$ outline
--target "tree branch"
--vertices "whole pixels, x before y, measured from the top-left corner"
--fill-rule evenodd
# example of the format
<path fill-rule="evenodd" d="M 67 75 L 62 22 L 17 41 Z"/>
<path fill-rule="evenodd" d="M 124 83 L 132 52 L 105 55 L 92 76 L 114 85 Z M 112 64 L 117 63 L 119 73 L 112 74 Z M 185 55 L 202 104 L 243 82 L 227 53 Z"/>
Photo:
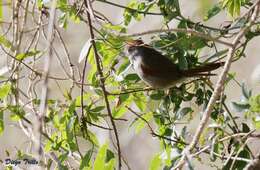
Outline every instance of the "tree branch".
<path fill-rule="evenodd" d="M 37 119 L 34 130 L 35 130 L 37 135 L 36 136 L 38 141 L 37 142 L 35 146 L 38 151 L 40 158 L 41 158 L 43 154 L 43 150 L 41 149 L 42 135 L 44 123 L 44 118 L 47 108 L 48 88 L 48 77 L 50 69 L 51 61 L 53 54 L 52 46 L 53 40 L 52 42 L 53 37 L 53 33 L 55 20 L 56 8 L 56 0 L 54 0 L 52 1 L 50 17 L 48 28 L 47 43 L 47 54 L 45 58 L 44 72 L 43 77 L 43 82 L 41 98 L 39 114 L 37 115 Z"/>
<path fill-rule="evenodd" d="M 102 69 L 101 68 L 100 58 L 96 47 L 95 40 L 94 41 L 95 37 L 93 30 L 92 24 L 91 17 L 89 12 L 91 9 L 89 5 L 91 3 L 90 0 L 84 0 L 85 5 L 88 10 L 87 14 L 89 29 L 91 38 L 91 42 L 94 52 L 95 60 L 98 73 L 100 77 L 100 85 L 102 89 L 106 106 L 107 111 L 113 128 L 113 132 L 114 132 L 117 144 L 117 147 L 119 164 L 118 166 L 119 170 L 121 170 L 122 164 L 121 155 L 121 151 L 119 139 L 118 133 L 113 116 L 111 110 L 108 98 L 108 96 L 105 85 L 105 81 Z"/>
<path fill-rule="evenodd" d="M 114 6 L 127 10 L 133 11 L 141 14 L 150 15 L 158 15 L 160 16 L 164 14 L 160 13 L 155 13 L 143 11 L 141 11 L 137 9 L 135 9 L 125 6 L 115 3 L 105 0 L 98 0 L 96 1 L 104 3 Z"/>
<path fill-rule="evenodd" d="M 196 31 L 197 30 L 189 29 L 176 28 L 173 28 L 169 29 L 158 29 L 150 30 L 142 32 L 136 33 L 131 34 L 121 35 L 121 37 L 136 37 L 151 34 L 155 34 L 167 32 L 179 32 L 189 34 L 191 34 L 195 36 L 200 37 L 207 40 L 213 41 L 218 43 L 223 44 L 229 47 L 232 47 L 233 44 L 219 39 L 219 37 L 212 37 L 211 35 Z"/>
<path fill-rule="evenodd" d="M 203 114 L 203 116 L 201 120 L 190 145 L 184 149 L 184 153 L 176 167 L 173 168 L 175 169 L 180 169 L 184 164 L 186 155 L 190 155 L 191 150 L 195 147 L 199 140 L 201 135 L 203 132 L 209 120 L 210 116 L 210 115 L 219 96 L 223 88 L 227 75 L 228 72 L 230 68 L 232 60 L 232 58 L 236 50 L 236 48 L 239 44 L 241 39 L 250 28 L 258 16 L 259 4 L 259 0 L 253 5 L 255 6 L 254 11 L 254 12 L 251 17 L 251 20 L 247 26 L 241 29 L 237 36 L 235 38 L 232 43 L 232 45 L 229 49 L 223 71 L 220 75 L 213 93 L 208 104 L 206 109 Z M 249 9 L 248 13 L 251 11 Z"/>

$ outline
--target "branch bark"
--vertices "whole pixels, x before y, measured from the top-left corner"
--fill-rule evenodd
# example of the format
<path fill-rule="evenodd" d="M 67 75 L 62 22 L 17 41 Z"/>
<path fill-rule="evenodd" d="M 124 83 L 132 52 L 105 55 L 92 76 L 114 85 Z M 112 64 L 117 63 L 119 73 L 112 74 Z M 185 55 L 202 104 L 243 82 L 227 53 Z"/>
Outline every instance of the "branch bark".
<path fill-rule="evenodd" d="M 224 86 L 225 81 L 232 62 L 232 58 L 236 50 L 236 48 L 239 44 L 241 39 L 250 28 L 258 16 L 259 8 L 260 1 L 259 0 L 253 5 L 256 7 L 252 8 L 254 11 L 251 17 L 251 19 L 247 27 L 242 28 L 235 38 L 232 43 L 232 45 L 229 49 L 226 61 L 222 72 L 220 75 L 213 93 L 207 106 L 206 110 L 204 111 L 203 116 L 196 131 L 191 143 L 184 149 L 183 154 L 179 162 L 173 169 L 181 169 L 184 164 L 186 160 L 186 157 L 189 157 L 192 150 L 195 147 L 199 140 L 201 135 L 203 132 L 209 120 L 211 112 L 212 112 L 215 104 L 218 98 L 221 93 Z M 246 13 L 248 13 L 252 10 L 250 10 Z"/>
<path fill-rule="evenodd" d="M 118 158 L 119 162 L 118 169 L 121 170 L 122 166 L 121 150 L 120 145 L 118 132 L 111 110 L 108 98 L 108 94 L 106 89 L 104 76 L 101 67 L 100 59 L 96 46 L 95 41 L 95 37 L 92 24 L 90 12 L 88 12 L 92 10 L 90 7 L 90 0 L 84 0 L 85 5 L 88 10 L 87 13 L 88 22 L 91 39 L 91 42 L 94 52 L 95 59 L 96 65 L 100 80 L 100 86 L 102 89 L 104 97 L 106 107 L 113 129 L 113 131 L 115 135 L 117 146 Z"/>
<path fill-rule="evenodd" d="M 35 144 L 35 148 L 37 149 L 39 158 L 40 161 L 43 155 L 43 150 L 41 149 L 42 137 L 44 122 L 44 118 L 47 108 L 48 88 L 48 77 L 50 69 L 52 57 L 53 55 L 52 45 L 53 41 L 52 42 L 53 37 L 53 33 L 55 20 L 56 10 L 56 0 L 54 0 L 52 1 L 50 17 L 48 28 L 47 43 L 47 55 L 45 58 L 45 62 L 43 76 L 43 83 L 41 97 L 40 108 L 39 113 L 37 116 L 37 121 L 35 122 L 34 129 L 36 136 L 37 141 Z"/>

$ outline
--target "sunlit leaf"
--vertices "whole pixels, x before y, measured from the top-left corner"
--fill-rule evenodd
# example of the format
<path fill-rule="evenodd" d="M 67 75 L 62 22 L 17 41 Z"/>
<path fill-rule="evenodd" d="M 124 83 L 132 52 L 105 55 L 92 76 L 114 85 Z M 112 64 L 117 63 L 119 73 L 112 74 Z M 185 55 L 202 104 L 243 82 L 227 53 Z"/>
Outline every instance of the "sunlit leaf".
<path fill-rule="evenodd" d="M 21 53 L 16 56 L 16 59 L 21 60 L 26 59 L 24 58 L 35 56 L 41 53 L 41 51 L 37 50 L 32 50 L 30 51 L 29 51 L 25 53 Z"/>
<path fill-rule="evenodd" d="M 121 106 L 113 108 L 112 114 L 114 118 L 120 118 L 126 113 L 127 109 L 123 106 L 121 104 Z"/>
<path fill-rule="evenodd" d="M 106 170 L 105 167 L 106 153 L 108 146 L 108 144 L 105 144 L 101 146 L 99 150 L 95 160 L 94 162 L 93 169 L 96 170 Z"/>
<path fill-rule="evenodd" d="M 147 113 L 143 115 L 142 116 L 141 114 L 142 118 L 137 118 L 139 119 L 132 124 L 135 128 L 135 131 L 137 134 L 141 132 L 140 131 L 147 125 L 147 121 L 148 123 L 151 119 L 153 115 L 153 113 L 151 112 L 149 112 Z"/>
<path fill-rule="evenodd" d="M 99 142 L 98 139 L 95 134 L 88 130 L 88 133 L 87 131 L 89 139 L 94 143 L 92 144 L 96 144 L 94 145 L 99 146 Z"/>
<path fill-rule="evenodd" d="M 221 10 L 222 9 L 220 5 L 221 4 L 215 4 L 212 8 L 208 10 L 207 14 L 204 18 L 204 21 L 206 21 L 218 14 Z"/>
<path fill-rule="evenodd" d="M 2 84 L 0 87 L 0 100 L 2 100 L 6 97 L 7 97 L 11 90 L 11 84 L 9 83 L 4 83 L 6 84 Z"/>
<path fill-rule="evenodd" d="M 228 12 L 232 17 L 236 17 L 239 16 L 240 12 L 240 8 L 242 3 L 242 0 L 222 0 L 222 5 L 225 9 L 226 7 Z"/>
<path fill-rule="evenodd" d="M 150 163 L 150 165 L 149 170 L 160 170 L 161 168 L 160 169 L 162 161 L 160 157 L 160 154 L 158 154 L 154 156 Z"/>
<path fill-rule="evenodd" d="M 3 133 L 4 129 L 4 111 L 2 110 L 0 110 L 0 135 Z"/>
<path fill-rule="evenodd" d="M 1 36 L 0 37 L 0 44 L 1 44 L 7 48 L 11 49 L 10 48 L 12 49 L 13 47 L 11 42 L 7 39 L 5 38 L 7 37 Z"/>
<path fill-rule="evenodd" d="M 249 99 L 250 111 L 258 113 L 260 113 L 260 95 L 256 95 L 258 96 L 254 96 Z"/>
<path fill-rule="evenodd" d="M 256 129 L 260 129 L 260 116 L 257 116 L 253 117 L 252 121 L 254 126 L 255 126 Z"/>

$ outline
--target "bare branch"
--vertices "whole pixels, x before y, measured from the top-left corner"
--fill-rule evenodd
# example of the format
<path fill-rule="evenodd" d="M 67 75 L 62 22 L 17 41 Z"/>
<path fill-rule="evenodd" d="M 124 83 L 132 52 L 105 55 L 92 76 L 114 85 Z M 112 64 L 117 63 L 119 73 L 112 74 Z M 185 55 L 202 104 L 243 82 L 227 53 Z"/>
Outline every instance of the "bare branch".
<path fill-rule="evenodd" d="M 44 123 L 44 119 L 45 113 L 47 109 L 48 88 L 48 77 L 50 69 L 51 61 L 53 53 L 52 47 L 53 37 L 53 33 L 55 20 L 56 10 L 56 0 L 54 0 L 52 1 L 50 17 L 48 28 L 47 43 L 47 48 L 48 52 L 46 57 L 45 55 L 45 61 L 43 79 L 43 84 L 41 98 L 39 114 L 38 115 L 36 123 L 35 121 L 35 126 L 34 130 L 36 135 L 37 143 L 35 143 L 35 147 L 38 151 L 38 152 L 40 159 L 38 160 L 41 160 L 43 155 L 43 151 L 41 148 L 42 139 L 42 135 Z"/>
<path fill-rule="evenodd" d="M 195 147 L 198 142 L 200 137 L 204 130 L 209 120 L 210 116 L 210 115 L 219 96 L 221 92 L 225 82 L 227 75 L 229 69 L 232 61 L 232 58 L 235 52 L 240 40 L 253 24 L 257 16 L 258 16 L 259 4 L 259 0 L 255 3 L 254 13 L 252 14 L 251 21 L 246 27 L 241 29 L 241 30 L 235 38 L 232 43 L 232 45 L 229 49 L 223 71 L 220 75 L 213 93 L 207 106 L 203 114 L 203 116 L 196 131 L 191 143 L 190 144 L 184 151 L 184 153 L 179 162 L 174 169 L 178 169 L 182 167 L 184 165 L 185 161 L 185 155 L 190 155 L 191 150 Z M 251 10 L 247 11 L 250 12 L 250 11 Z"/>
<path fill-rule="evenodd" d="M 91 41 L 94 52 L 95 59 L 97 70 L 99 74 L 100 81 L 100 85 L 102 89 L 106 106 L 107 111 L 112 125 L 116 140 L 117 144 L 117 147 L 119 164 L 118 166 L 119 170 L 121 170 L 122 166 L 121 154 L 121 150 L 120 145 L 118 133 L 113 116 L 111 110 L 108 98 L 108 96 L 105 85 L 105 81 L 102 69 L 101 68 L 100 58 L 96 47 L 95 40 L 95 36 L 93 30 L 91 18 L 90 13 L 91 12 L 87 12 L 87 15 L 89 28 L 91 39 Z M 91 9 L 89 4 L 91 3 L 90 0 L 84 0 L 85 5 L 88 10 L 88 11 L 92 10 Z"/>
<path fill-rule="evenodd" d="M 120 36 L 123 37 L 136 37 L 151 34 L 163 33 L 168 32 L 180 32 L 190 34 L 208 40 L 222 44 L 223 44 L 229 47 L 232 47 L 232 43 L 227 42 L 220 39 L 218 38 L 220 37 L 212 37 L 211 35 L 196 31 L 197 30 L 188 29 L 176 28 L 172 28 L 170 29 L 158 29 L 146 31 L 132 34 L 122 35 Z"/>

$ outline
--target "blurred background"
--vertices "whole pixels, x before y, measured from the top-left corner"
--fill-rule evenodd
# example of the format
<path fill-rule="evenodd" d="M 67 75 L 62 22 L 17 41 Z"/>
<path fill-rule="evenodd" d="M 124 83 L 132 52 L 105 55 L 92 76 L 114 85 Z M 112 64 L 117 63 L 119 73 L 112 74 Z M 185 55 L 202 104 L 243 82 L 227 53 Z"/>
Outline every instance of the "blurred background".
<path fill-rule="evenodd" d="M 149 163 L 153 156 L 160 151 L 159 147 L 160 147 L 158 140 L 151 136 L 149 129 L 146 128 L 138 134 L 132 129 L 129 126 L 131 122 L 123 122 L 117 121 L 117 127 L 119 128 L 119 132 L 123 157 L 128 163 L 133 170 L 143 170 L 148 169 Z M 260 36 L 250 42 L 246 50 L 245 49 L 246 57 L 237 62 L 233 63 L 230 72 L 236 72 L 238 82 L 244 82 L 249 89 L 252 89 L 254 94 L 259 94 L 260 90 L 260 67 L 259 50 Z M 4 115 L 5 129 L 4 133 L 0 137 L 0 159 L 3 160 L 6 158 L 6 150 L 10 151 L 10 156 L 14 158 L 17 150 L 21 149 L 25 151 L 30 149 L 31 143 L 23 132 L 20 127 L 10 120 L 8 115 Z M 82 23 L 77 24 L 73 23 L 69 23 L 67 30 L 61 29 L 60 27 L 61 34 L 64 39 L 70 53 L 72 62 L 78 65 L 82 70 L 83 62 L 78 62 L 80 53 L 84 45 L 89 39 L 89 32 L 86 24 Z M 192 20 L 200 22 L 203 21 L 203 17 L 208 8 L 218 1 L 197 0 L 193 1 L 187 0 L 180 0 L 180 4 L 183 16 Z M 162 27 L 163 19 L 159 16 L 148 16 L 140 22 L 133 21 L 128 28 L 127 33 L 136 33 Z M 96 10 L 104 14 L 114 25 L 123 22 L 122 15 L 124 10 L 110 5 L 99 2 L 94 2 L 92 7 Z M 229 103 L 232 101 L 238 101 L 241 97 L 241 88 L 234 81 L 224 90 L 227 94 Z M 50 81 L 50 96 L 56 99 L 61 99 L 64 97 L 60 94 L 61 89 L 69 88 L 70 82 L 64 82 L 60 88 L 54 81 Z M 223 22 L 232 20 L 227 13 L 222 12 L 209 21 L 203 24 L 215 27 L 220 27 Z M 101 144 L 110 139 L 110 134 L 106 131 L 93 128 L 98 137 Z M 63 75 L 58 65 L 55 64 L 57 59 L 54 57 L 51 67 L 51 74 L 57 76 Z M 6 67 L 9 61 L 3 54 L 0 48 L 1 59 L 0 62 L 0 73 Z M 193 120 L 188 128 L 193 132 L 196 128 L 199 120 L 200 110 L 198 107 L 198 113 L 193 113 L 199 115 Z M 4 20 L 11 21 L 11 9 L 7 6 L 3 12 L 3 16 Z M 256 141 L 253 141 L 248 145 L 255 148 L 251 150 L 257 153 L 260 149 L 260 143 Z M 202 169 L 215 169 L 214 167 L 210 167 L 204 162 L 205 164 L 194 162 Z M 123 5 L 127 5 L 128 1 L 126 0 L 111 0 L 111 2 L 119 3 Z M 141 38 L 148 44 L 150 40 L 150 35 L 147 35 Z M 133 119 L 134 116 L 130 114 L 126 114 L 125 119 Z M 26 89 L 29 84 L 20 84 L 22 89 Z M 171 22 L 170 27 L 175 27 L 177 23 Z M 2 26 L 2 34 L 6 29 L 3 24 Z M 80 143 L 84 149 L 88 147 L 83 144 L 85 143 Z M 60 46 L 58 42 L 55 42 L 57 48 Z M 39 84 L 37 91 L 42 88 Z M 238 113 L 234 116 L 243 116 Z M 39 64 L 38 67 L 41 68 L 43 64 Z M 62 49 L 57 49 L 57 51 L 62 51 Z M 46 46 L 43 42 L 42 46 Z M 207 55 L 207 51 L 203 52 Z M 194 106 L 191 102 L 190 106 Z M 27 34 L 26 36 L 31 36 Z M 29 39 L 33 37 L 28 37 Z"/>

